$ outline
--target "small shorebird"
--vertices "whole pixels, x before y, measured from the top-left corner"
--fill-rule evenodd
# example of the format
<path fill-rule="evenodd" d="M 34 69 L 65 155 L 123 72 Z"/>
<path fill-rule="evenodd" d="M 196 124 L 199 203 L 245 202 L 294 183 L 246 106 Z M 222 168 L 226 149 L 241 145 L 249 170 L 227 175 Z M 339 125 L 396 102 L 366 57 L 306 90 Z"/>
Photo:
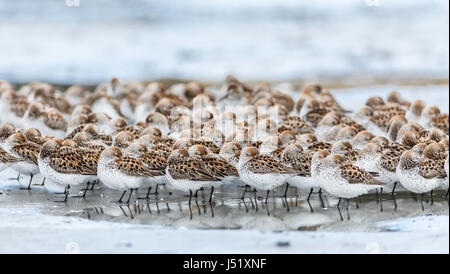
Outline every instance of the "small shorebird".
<path fill-rule="evenodd" d="M 309 201 L 314 189 L 321 187 L 314 179 L 311 175 L 311 165 L 312 157 L 314 153 L 313 151 L 304 151 L 301 145 L 295 144 L 291 144 L 286 147 L 283 152 L 281 156 L 281 162 L 287 166 L 291 167 L 297 171 L 297 175 L 292 177 L 287 180 L 287 184 L 295 187 L 300 190 L 309 191 L 309 194 L 306 201 Z M 286 197 L 286 191 L 285 194 Z"/>
<path fill-rule="evenodd" d="M 417 122 L 420 120 L 422 112 L 425 107 L 425 104 L 423 100 L 415 100 L 411 105 L 405 115 L 405 117 L 408 121 L 413 122 Z"/>
<path fill-rule="evenodd" d="M 418 144 L 410 150 L 405 152 L 401 156 L 396 172 L 400 182 L 407 190 L 421 195 L 423 202 L 424 194 L 429 192 L 441 186 L 442 179 L 446 178 L 445 170 L 443 173 L 441 166 L 436 161 L 429 159 L 423 158 L 423 150 L 425 149 L 423 144 Z"/>
<path fill-rule="evenodd" d="M 220 186 L 225 181 L 233 181 L 237 179 L 239 175 L 235 167 L 229 163 L 223 158 L 217 154 L 211 153 L 205 146 L 201 145 L 195 145 L 190 147 L 188 152 L 191 157 L 199 159 L 205 166 L 207 170 L 216 180 L 210 182 L 211 190 L 209 201 L 211 202 L 213 197 L 214 189 Z"/>
<path fill-rule="evenodd" d="M 39 153 L 38 164 L 40 173 L 46 178 L 58 183 L 66 186 L 65 195 L 65 199 L 61 202 L 66 202 L 69 194 L 70 185 L 80 185 L 87 182 L 91 176 L 95 176 L 97 172 L 92 168 L 91 168 L 83 161 L 83 157 L 79 154 L 76 148 L 62 147 L 63 142 L 62 139 L 52 139 L 45 142 Z"/>
<path fill-rule="evenodd" d="M 39 173 L 38 160 L 38 156 L 41 146 L 35 143 L 26 140 L 22 134 L 18 133 L 13 133 L 5 142 L 4 147 L 7 152 L 14 158 L 19 159 L 19 161 L 15 161 L 12 165 L 12 168 L 20 174 L 29 175 L 30 179 L 27 190 L 31 189 L 31 185 L 33 178 L 33 176 Z"/>
<path fill-rule="evenodd" d="M 144 186 L 148 187 L 148 192 L 144 199 L 149 199 L 151 192 L 150 192 L 153 187 L 155 187 L 155 192 L 152 194 L 158 194 L 158 187 L 165 184 L 166 182 L 165 170 L 167 166 L 167 161 L 157 152 L 152 150 L 148 150 L 146 146 L 142 144 L 138 143 L 133 143 L 125 150 L 124 155 L 129 156 L 135 157 L 142 161 L 143 164 L 152 171 L 153 176 L 145 177 L 143 181 Z"/>
<path fill-rule="evenodd" d="M 185 192 L 189 192 L 189 205 L 190 203 L 194 192 L 202 188 L 210 185 L 210 182 L 215 180 L 212 174 L 209 173 L 204 163 L 198 159 L 190 157 L 188 151 L 182 148 L 183 149 L 176 149 L 172 151 L 168 159 L 168 165 L 166 168 L 166 173 L 167 179 L 170 185 L 177 189 Z"/>
<path fill-rule="evenodd" d="M 237 169 L 239 174 L 240 179 L 250 186 L 258 190 L 267 191 L 266 199 L 265 202 L 267 203 L 270 191 L 283 184 L 298 173 L 296 170 L 285 165 L 268 155 L 260 155 L 258 150 L 254 147 L 248 146 L 242 149 Z"/>
<path fill-rule="evenodd" d="M 338 209 L 340 205 L 341 199 L 347 199 L 347 210 L 350 199 L 366 194 L 371 190 L 380 188 L 386 184 L 374 178 L 372 174 L 350 163 L 345 163 L 345 158 L 337 154 L 331 154 L 324 159 L 319 171 L 319 175 L 322 180 L 322 187 L 330 194 L 339 198 Z"/>
<path fill-rule="evenodd" d="M 124 191 L 118 202 L 123 203 L 123 198 L 127 191 L 130 191 L 130 195 L 126 203 L 129 204 L 134 190 L 138 189 L 142 184 L 146 177 L 150 177 L 155 175 L 155 172 L 145 165 L 139 158 L 123 155 L 119 147 L 111 146 L 103 150 L 98 161 L 97 173 L 98 177 L 103 184 L 109 188 Z"/>

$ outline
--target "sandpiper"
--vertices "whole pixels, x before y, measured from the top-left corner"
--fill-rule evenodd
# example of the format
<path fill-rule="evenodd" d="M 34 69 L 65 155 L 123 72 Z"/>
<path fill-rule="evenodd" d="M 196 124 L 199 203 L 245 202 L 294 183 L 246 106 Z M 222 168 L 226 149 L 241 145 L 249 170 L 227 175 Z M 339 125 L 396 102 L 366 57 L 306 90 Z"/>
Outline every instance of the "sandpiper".
<path fill-rule="evenodd" d="M 298 173 L 296 170 L 285 165 L 268 155 L 260 155 L 258 150 L 254 147 L 248 146 L 242 149 L 237 169 L 241 180 L 242 180 L 248 185 L 258 190 L 266 191 L 267 193 L 265 202 L 267 203 L 270 191 L 283 184 Z"/>
<path fill-rule="evenodd" d="M 189 192 L 189 204 L 194 192 L 202 188 L 210 185 L 210 182 L 215 180 L 212 174 L 209 173 L 204 163 L 198 159 L 190 157 L 188 151 L 185 149 L 176 149 L 170 153 L 168 160 L 168 165 L 166 168 L 166 173 L 167 179 L 170 185 L 177 189 L 185 192 Z"/>
<path fill-rule="evenodd" d="M 45 177 L 55 182 L 66 186 L 65 199 L 61 202 L 66 202 L 69 194 L 69 189 L 71 185 L 78 185 L 86 183 L 88 177 L 96 175 L 96 171 L 88 166 L 83 160 L 82 156 L 74 149 L 67 149 L 69 150 L 62 149 L 62 139 L 52 139 L 45 142 L 39 153 L 38 164 L 40 173 Z"/>
<path fill-rule="evenodd" d="M 154 176 L 155 172 L 148 167 L 138 158 L 123 155 L 119 147 L 111 146 L 103 150 L 98 161 L 97 174 L 102 183 L 109 188 L 124 191 L 118 202 L 123 203 L 123 198 L 127 191 L 130 191 L 129 197 L 126 203 L 130 202 L 134 190 L 138 189 L 142 184 L 146 177 Z"/>
<path fill-rule="evenodd" d="M 429 192 L 441 186 L 441 179 L 446 177 L 445 170 L 443 173 L 440 165 L 436 161 L 429 159 L 425 159 L 423 156 L 424 144 L 418 144 L 410 150 L 405 152 L 401 156 L 396 172 L 400 182 L 407 190 L 421 195 L 423 201 L 424 194 Z"/>

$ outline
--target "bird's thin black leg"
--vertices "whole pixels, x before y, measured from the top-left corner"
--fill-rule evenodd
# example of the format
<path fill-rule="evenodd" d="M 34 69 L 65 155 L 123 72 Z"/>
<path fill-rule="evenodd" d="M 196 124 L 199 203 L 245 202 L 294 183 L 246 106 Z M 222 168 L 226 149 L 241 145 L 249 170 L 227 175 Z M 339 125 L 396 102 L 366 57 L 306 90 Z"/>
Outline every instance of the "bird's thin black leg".
<path fill-rule="evenodd" d="M 341 212 L 340 207 L 341 199 L 340 197 L 337 205 L 337 207 L 340 217 L 341 221 L 344 221 L 344 219 Z"/>
<path fill-rule="evenodd" d="M 157 195 L 159 194 L 158 190 L 159 188 L 159 184 L 157 184 L 156 187 L 155 192 L 152 194 Z"/>
<path fill-rule="evenodd" d="M 93 191 L 95 186 L 95 185 L 99 183 L 99 179 L 95 180 L 92 184 L 90 189 L 89 190 Z"/>
<path fill-rule="evenodd" d="M 383 195 L 383 188 L 381 188 L 380 191 L 380 209 L 382 213 L 384 211 L 383 204 L 383 199 L 382 201 Z"/>
<path fill-rule="evenodd" d="M 242 200 L 246 199 L 245 198 L 245 195 L 249 187 L 250 186 L 246 185 L 242 194 L 241 199 Z"/>
<path fill-rule="evenodd" d="M 287 193 L 289 188 L 289 184 L 287 182 L 286 184 L 286 188 L 285 189 L 284 196 L 282 197 L 287 198 Z"/>
<path fill-rule="evenodd" d="M 266 198 L 265 201 L 266 206 L 267 205 L 270 192 L 270 190 L 267 190 Z"/>
<path fill-rule="evenodd" d="M 349 209 L 350 203 L 350 199 L 347 199 L 347 205 L 346 209 L 347 213 L 347 219 L 350 220 Z"/>
<path fill-rule="evenodd" d="M 85 189 L 84 188 L 84 192 L 82 196 L 81 197 L 81 198 L 85 198 L 88 190 L 89 190 L 89 186 L 90 184 L 91 183 L 87 182 L 87 185 Z"/>
<path fill-rule="evenodd" d="M 307 198 L 308 203 L 310 199 L 313 192 L 313 188 L 311 188 L 310 192 Z"/>
<path fill-rule="evenodd" d="M 64 200 L 60 201 L 54 201 L 57 202 L 66 203 L 68 199 L 70 187 L 70 185 L 67 185 L 65 188 L 64 195 L 65 193 L 65 197 Z"/>
<path fill-rule="evenodd" d="M 214 214 L 213 205 L 212 203 L 209 203 L 210 208 L 211 212 L 211 217 L 214 218 Z"/>
<path fill-rule="evenodd" d="M 212 185 L 211 190 L 210 196 L 209 199 L 210 204 L 212 201 L 214 190 L 214 186 L 213 187 Z"/>
<path fill-rule="evenodd" d="M 147 193 L 146 198 L 147 199 L 149 199 L 150 193 L 152 187 L 150 186 Z"/>
<path fill-rule="evenodd" d="M 33 174 L 30 175 L 30 179 L 27 189 L 30 190 L 31 189 L 31 185 L 33 178 Z"/>
<path fill-rule="evenodd" d="M 320 187 L 319 192 L 319 197 L 321 204 L 322 209 L 325 209 L 325 205 L 322 197 L 322 190 Z"/>
<path fill-rule="evenodd" d="M 122 202 L 124 195 L 125 197 L 125 195 L 127 191 L 125 190 L 122 194 L 119 200 L 118 199 L 118 203 L 122 203 L 123 201 Z"/>
<path fill-rule="evenodd" d="M 45 182 L 46 178 L 44 176 L 43 182 L 42 180 L 41 184 L 32 184 L 35 186 L 45 186 Z"/>
<path fill-rule="evenodd" d="M 395 182 L 394 185 L 393 189 L 391 193 L 392 196 L 396 195 L 395 194 L 395 192 L 398 182 Z"/>
<path fill-rule="evenodd" d="M 33 173 L 32 175 L 31 173 L 29 183 L 27 187 L 26 188 L 22 188 L 22 187 L 19 189 L 24 190 L 31 190 L 31 185 L 33 177 Z"/>
<path fill-rule="evenodd" d="M 134 191 L 134 189 L 130 189 L 130 194 L 126 203 L 126 204 L 130 204 L 131 198 Z"/>

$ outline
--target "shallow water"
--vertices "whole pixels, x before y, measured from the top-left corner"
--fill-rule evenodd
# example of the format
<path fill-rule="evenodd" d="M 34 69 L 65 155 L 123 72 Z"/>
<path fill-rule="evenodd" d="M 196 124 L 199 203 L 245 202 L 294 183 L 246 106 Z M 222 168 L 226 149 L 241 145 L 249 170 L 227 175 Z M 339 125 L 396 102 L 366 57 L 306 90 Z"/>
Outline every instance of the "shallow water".
<path fill-rule="evenodd" d="M 422 204 L 408 193 L 396 193 L 395 200 L 388 194 L 384 195 L 381 203 L 377 203 L 375 194 L 362 196 L 359 200 L 359 209 L 353 200 L 347 213 L 345 201 L 341 204 L 341 211 L 337 209 L 337 199 L 314 193 L 309 203 L 305 200 L 307 193 L 297 193 L 291 188 L 287 199 L 281 198 L 284 189 L 277 189 L 264 204 L 264 198 L 254 199 L 253 193 L 248 193 L 246 200 L 240 200 L 242 189 L 232 185 L 225 185 L 217 191 L 212 204 L 208 202 L 208 192 L 200 193 L 198 199 L 193 199 L 190 207 L 185 194 L 174 192 L 170 195 L 168 189 L 160 188 L 160 195 L 152 197 L 148 200 L 137 200 L 135 195 L 130 206 L 115 203 L 120 194 L 98 186 L 84 198 L 70 198 L 66 204 L 54 202 L 64 197 L 42 187 L 34 186 L 31 191 L 21 190 L 17 181 L 6 179 L 3 172 L 0 182 L 0 253 L 206 253 L 448 253 L 448 221 L 449 207 L 443 191 L 435 191 L 432 202 L 429 195 Z M 29 179 L 21 177 L 21 184 L 26 185 Z M 72 195 L 78 194 L 79 189 L 72 189 Z M 139 195 L 144 195 L 145 190 L 141 190 Z"/>
<path fill-rule="evenodd" d="M 163 187 L 159 190 L 159 195 L 151 195 L 149 199 L 138 199 L 145 196 L 146 189 L 133 194 L 130 205 L 116 203 L 121 193 L 106 188 L 101 185 L 88 192 L 86 198 L 70 198 L 67 203 L 56 202 L 64 197 L 48 190 L 44 187 L 35 186 L 29 191 L 20 189 L 20 185 L 27 185 L 27 178 L 21 177 L 21 184 L 11 178 L 2 184 L 3 194 L 0 201 L 0 208 L 32 207 L 47 215 L 80 217 L 97 221 L 182 227 L 194 229 L 239 229 L 265 231 L 277 230 L 338 231 L 349 229 L 353 231 L 381 231 L 373 225 L 379 221 L 432 214 L 437 215 L 448 214 L 448 201 L 444 198 L 445 191 L 435 191 L 432 197 L 428 195 L 422 203 L 420 197 L 404 192 L 398 192 L 393 196 L 385 192 L 380 202 L 377 202 L 377 194 L 373 193 L 351 201 L 347 210 L 347 201 L 342 201 L 338 210 L 338 199 L 314 193 L 309 202 L 305 200 L 309 193 L 300 193 L 294 188 L 289 188 L 287 198 L 283 198 L 284 186 L 271 193 L 266 204 L 265 193 L 247 192 L 245 200 L 240 199 L 244 188 L 227 183 L 215 191 L 213 202 L 209 202 L 210 189 L 199 192 L 198 197 L 192 199 L 190 205 L 186 194 Z M 71 188 L 71 196 L 76 196 L 82 190 Z"/>

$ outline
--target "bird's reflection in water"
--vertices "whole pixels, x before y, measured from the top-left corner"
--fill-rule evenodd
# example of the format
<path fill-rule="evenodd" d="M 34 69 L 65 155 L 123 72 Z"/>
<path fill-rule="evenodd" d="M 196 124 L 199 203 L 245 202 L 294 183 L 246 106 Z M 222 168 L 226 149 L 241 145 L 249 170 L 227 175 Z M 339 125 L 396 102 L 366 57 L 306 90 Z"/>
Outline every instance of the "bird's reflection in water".
<path fill-rule="evenodd" d="M 171 200 L 172 197 L 154 198 L 147 200 L 140 200 L 128 205 L 115 205 L 85 208 L 83 215 L 92 220 L 105 220 L 117 222 L 128 222 L 190 228 L 229 229 L 285 230 L 308 230 L 325 229 L 344 223 L 369 223 L 387 219 L 428 214 L 448 214 L 448 202 L 442 193 L 436 191 L 433 197 L 424 198 L 422 204 L 420 199 L 412 199 L 409 193 L 399 193 L 394 196 L 387 196 L 379 201 L 375 194 L 363 196 L 355 200 L 341 200 L 323 195 L 318 195 L 308 201 L 297 196 L 291 197 L 272 197 L 266 202 L 262 197 L 248 197 L 244 199 L 237 199 L 218 197 L 211 202 L 200 195 L 190 203 L 182 199 Z"/>

